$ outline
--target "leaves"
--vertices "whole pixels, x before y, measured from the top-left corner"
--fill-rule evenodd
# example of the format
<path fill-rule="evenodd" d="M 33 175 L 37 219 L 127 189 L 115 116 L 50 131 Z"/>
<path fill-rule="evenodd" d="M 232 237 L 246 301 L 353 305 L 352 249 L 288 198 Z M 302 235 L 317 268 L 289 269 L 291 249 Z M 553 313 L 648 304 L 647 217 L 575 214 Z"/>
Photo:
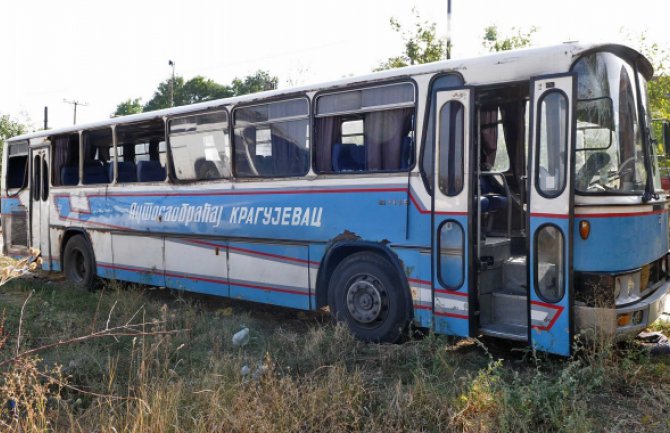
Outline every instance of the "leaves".
<path fill-rule="evenodd" d="M 390 25 L 394 32 L 401 33 L 404 45 L 404 51 L 401 55 L 392 57 L 381 63 L 374 71 L 378 71 L 402 67 L 410 65 L 420 64 L 438 61 L 446 58 L 446 41 L 438 36 L 436 30 L 436 23 L 432 21 L 422 20 L 417 10 L 413 7 L 412 11 L 415 17 L 414 32 L 405 31 L 399 21 L 394 16 L 390 20 Z"/>
<path fill-rule="evenodd" d="M 180 106 L 193 104 L 206 101 L 259 92 L 277 88 L 278 78 L 265 71 L 260 70 L 243 78 L 235 78 L 230 85 L 223 85 L 205 77 L 198 75 L 187 81 L 179 75 L 174 78 L 174 106 Z M 129 99 L 117 105 L 114 115 L 124 115 L 161 109 L 170 107 L 170 90 L 172 78 L 169 78 L 159 84 L 152 97 L 143 107 L 141 103 L 141 98 Z"/>
<path fill-rule="evenodd" d="M 532 35 L 537 32 L 537 28 L 535 26 L 531 27 L 528 31 L 524 31 L 520 28 L 512 27 L 511 34 L 504 37 L 500 34 L 496 25 L 492 25 L 484 28 L 483 43 L 482 41 L 483 46 L 491 52 L 497 52 L 510 50 L 529 47 L 532 45 Z"/>

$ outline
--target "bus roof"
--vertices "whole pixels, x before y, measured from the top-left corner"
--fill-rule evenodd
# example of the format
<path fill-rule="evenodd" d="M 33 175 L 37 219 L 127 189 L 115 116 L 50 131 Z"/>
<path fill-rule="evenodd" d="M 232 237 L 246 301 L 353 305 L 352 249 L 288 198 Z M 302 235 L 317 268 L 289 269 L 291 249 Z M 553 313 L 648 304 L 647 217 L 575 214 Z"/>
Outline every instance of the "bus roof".
<path fill-rule="evenodd" d="M 442 72 L 455 72 L 463 76 L 466 85 L 477 85 L 526 80 L 534 76 L 567 72 L 578 57 L 595 50 L 610 51 L 632 62 L 641 58 L 641 71 L 648 80 L 653 76 L 653 68 L 647 59 L 638 52 L 624 45 L 567 42 L 562 44 L 553 46 L 506 51 L 476 57 L 461 59 L 454 59 L 382 71 L 360 76 L 344 78 L 340 80 L 284 89 L 267 91 L 170 108 L 124 116 L 115 117 L 97 122 L 75 125 L 25 134 L 11 138 L 9 142 L 76 132 L 81 130 L 96 129 L 112 125 L 133 123 L 222 107 L 242 103 L 248 103 L 288 95 L 334 89 L 352 85 L 371 83 L 396 78 L 406 78 L 412 76 Z"/>

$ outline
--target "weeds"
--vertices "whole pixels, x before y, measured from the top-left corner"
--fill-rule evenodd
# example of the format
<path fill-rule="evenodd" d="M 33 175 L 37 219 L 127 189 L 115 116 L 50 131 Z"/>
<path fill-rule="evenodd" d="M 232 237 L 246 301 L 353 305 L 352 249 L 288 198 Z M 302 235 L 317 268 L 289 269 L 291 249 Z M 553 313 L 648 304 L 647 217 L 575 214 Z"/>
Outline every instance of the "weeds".
<path fill-rule="evenodd" d="M 0 430 L 46 432 L 354 432 L 406 431 L 411 432 L 511 432 L 669 431 L 667 408 L 670 401 L 670 362 L 664 358 L 653 358 L 633 344 L 618 347 L 610 343 L 581 344 L 573 360 L 561 360 L 527 351 L 497 350 L 491 341 L 458 340 L 432 335 L 400 345 L 363 344 L 353 339 L 344 327 L 324 323 L 320 316 L 222 300 L 110 285 L 95 293 L 80 293 L 62 282 L 17 279 L 0 290 L 0 301 L 5 309 L 0 322 L 0 395 L 16 403 L 12 413 L 3 402 Z M 250 329 L 250 342 L 242 347 L 233 346 L 232 336 L 244 326 Z M 16 356 L 17 331 L 22 322 L 21 356 Z"/>

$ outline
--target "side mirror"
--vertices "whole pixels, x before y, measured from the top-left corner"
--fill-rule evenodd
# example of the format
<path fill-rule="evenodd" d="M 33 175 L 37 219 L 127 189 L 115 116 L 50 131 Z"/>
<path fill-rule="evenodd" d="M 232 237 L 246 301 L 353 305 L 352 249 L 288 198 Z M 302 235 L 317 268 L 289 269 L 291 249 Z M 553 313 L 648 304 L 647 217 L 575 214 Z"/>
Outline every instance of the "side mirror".
<path fill-rule="evenodd" d="M 666 121 L 664 122 L 663 123 L 663 146 L 664 152 L 666 156 L 670 155 L 670 122 Z"/>

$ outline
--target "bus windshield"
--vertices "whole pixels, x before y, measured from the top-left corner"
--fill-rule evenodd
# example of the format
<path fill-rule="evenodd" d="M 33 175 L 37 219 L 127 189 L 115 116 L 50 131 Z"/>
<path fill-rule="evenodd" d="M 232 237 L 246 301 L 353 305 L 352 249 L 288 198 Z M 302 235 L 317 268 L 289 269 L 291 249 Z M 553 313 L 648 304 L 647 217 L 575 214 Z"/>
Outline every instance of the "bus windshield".
<path fill-rule="evenodd" d="M 647 178 L 645 166 L 644 143 L 642 121 L 638 114 L 638 98 L 643 98 L 642 103 L 646 105 L 646 95 L 642 95 L 636 86 L 636 73 L 632 66 L 616 55 L 606 52 L 598 52 L 582 57 L 574 66 L 578 82 L 577 119 L 577 135 L 575 159 L 575 188 L 579 193 L 596 194 L 610 193 L 617 194 L 644 194 Z M 644 78 L 639 74 L 641 89 L 646 90 Z"/>

